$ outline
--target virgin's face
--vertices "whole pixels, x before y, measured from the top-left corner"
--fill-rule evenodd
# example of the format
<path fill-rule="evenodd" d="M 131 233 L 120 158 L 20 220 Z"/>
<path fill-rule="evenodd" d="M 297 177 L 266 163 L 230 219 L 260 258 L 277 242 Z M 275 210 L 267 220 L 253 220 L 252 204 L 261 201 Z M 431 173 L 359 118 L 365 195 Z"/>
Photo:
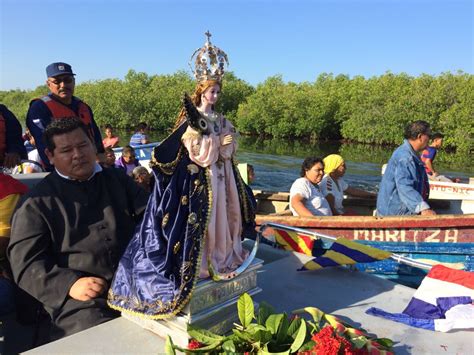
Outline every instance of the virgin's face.
<path fill-rule="evenodd" d="M 309 170 L 306 170 L 305 175 L 306 179 L 308 179 L 311 183 L 315 184 L 319 183 L 322 179 L 324 172 L 324 168 L 323 164 L 319 163 L 314 164 Z"/>
<path fill-rule="evenodd" d="M 220 87 L 217 83 L 215 85 L 208 87 L 202 95 L 201 99 L 203 104 L 212 105 L 213 105 L 217 102 L 218 98 L 220 95 Z"/>

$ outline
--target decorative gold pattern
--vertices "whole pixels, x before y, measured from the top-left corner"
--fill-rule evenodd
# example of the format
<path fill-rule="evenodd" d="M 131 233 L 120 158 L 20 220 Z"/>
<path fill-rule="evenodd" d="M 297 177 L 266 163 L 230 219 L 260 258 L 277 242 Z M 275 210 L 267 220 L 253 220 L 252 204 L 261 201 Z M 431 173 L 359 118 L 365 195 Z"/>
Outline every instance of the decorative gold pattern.
<path fill-rule="evenodd" d="M 162 228 L 165 228 L 169 220 L 169 213 L 166 213 L 162 220 Z"/>
<path fill-rule="evenodd" d="M 200 269 L 203 251 L 206 247 L 207 243 L 207 232 L 210 219 L 210 215 L 213 197 L 210 181 L 210 171 L 208 167 L 205 170 L 208 195 L 208 204 L 206 222 L 199 234 L 194 236 L 190 241 L 192 244 L 189 251 L 197 250 L 200 241 L 200 246 L 196 263 L 196 268 L 193 277 L 193 283 L 191 289 L 184 299 L 180 300 L 179 296 L 182 292 L 187 282 L 183 282 L 178 292 L 178 296 L 171 301 L 165 303 L 157 299 L 154 303 L 141 302 L 140 305 L 142 310 L 149 309 L 159 308 L 161 312 L 160 314 L 151 315 L 125 308 L 123 307 L 130 301 L 125 297 L 116 295 L 109 289 L 107 304 L 113 309 L 123 312 L 126 312 L 140 318 L 157 320 L 171 318 L 175 316 L 184 309 L 193 295 L 193 292 L 199 279 Z M 187 270 L 192 268 L 192 257 L 190 262 L 182 265 L 182 274 L 185 273 L 189 274 L 192 271 L 186 272 Z"/>
<path fill-rule="evenodd" d="M 197 218 L 196 213 L 193 212 L 189 214 L 188 219 L 188 224 L 195 224 L 197 220 Z"/>
<path fill-rule="evenodd" d="M 185 195 L 183 195 L 181 199 L 181 204 L 186 206 L 187 204 L 188 206 L 188 197 Z"/>
<path fill-rule="evenodd" d="M 195 164 L 189 164 L 187 167 L 188 171 L 193 175 L 198 173 L 199 171 L 199 169 L 197 165 Z"/>
<path fill-rule="evenodd" d="M 156 167 L 160 169 L 164 174 L 168 175 L 172 175 L 174 172 L 184 153 L 185 149 L 183 145 L 181 145 L 175 160 L 171 162 L 167 163 L 161 163 L 156 160 L 154 152 L 153 152 L 151 161 L 150 162 L 150 167 Z M 156 149 L 157 147 L 153 148 Z"/>
<path fill-rule="evenodd" d="M 177 244 L 176 242 L 173 248 L 173 253 L 176 254 L 178 253 L 180 249 L 181 244 L 178 240 Z"/>

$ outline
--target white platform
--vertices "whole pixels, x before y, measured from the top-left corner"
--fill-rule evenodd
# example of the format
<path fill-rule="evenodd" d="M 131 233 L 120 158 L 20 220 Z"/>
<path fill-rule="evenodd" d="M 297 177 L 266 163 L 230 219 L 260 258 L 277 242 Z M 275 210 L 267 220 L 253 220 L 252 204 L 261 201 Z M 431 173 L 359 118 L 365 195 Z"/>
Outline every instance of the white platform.
<path fill-rule="evenodd" d="M 361 326 L 380 337 L 388 337 L 395 341 L 395 354 L 474 354 L 474 331 L 458 331 L 450 333 L 440 333 L 414 328 L 365 314 L 365 310 L 371 307 L 378 307 L 391 312 L 401 312 L 412 297 L 414 290 L 371 275 L 340 268 L 333 268 L 316 272 L 308 272 L 304 273 L 296 271 L 308 257 L 303 255 L 286 253 L 289 256 L 277 259 L 283 254 L 279 251 L 274 251 L 264 245 L 257 257 L 268 261 L 275 260 L 264 265 L 260 270 L 258 276 L 258 286 L 264 290 L 254 298 L 258 303 L 264 300 L 273 305 L 277 311 L 290 311 L 307 306 L 314 306 L 333 314 L 357 326 Z M 29 351 L 25 354 L 155 354 L 163 352 L 164 340 L 129 321 L 122 318 L 114 320 L 60 340 Z"/>

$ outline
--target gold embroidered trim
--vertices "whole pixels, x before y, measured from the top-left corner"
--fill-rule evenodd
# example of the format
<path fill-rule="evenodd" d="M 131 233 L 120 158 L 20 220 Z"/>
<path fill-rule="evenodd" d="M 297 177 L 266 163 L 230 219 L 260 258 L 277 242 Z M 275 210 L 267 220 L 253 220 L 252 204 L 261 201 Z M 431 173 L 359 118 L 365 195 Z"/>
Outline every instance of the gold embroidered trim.
<path fill-rule="evenodd" d="M 191 174 L 193 175 L 199 172 L 199 167 L 195 164 L 188 164 L 187 169 L 190 173 Z"/>
<path fill-rule="evenodd" d="M 173 250 L 174 254 L 177 254 L 180 249 L 181 244 L 179 241 L 174 245 Z"/>
<path fill-rule="evenodd" d="M 160 169 L 160 171 L 167 175 L 172 175 L 174 172 L 183 155 L 184 151 L 184 149 L 183 145 L 181 145 L 178 151 L 176 159 L 171 162 L 167 163 L 161 163 L 156 160 L 154 152 L 152 154 L 152 158 L 150 162 L 150 167 L 156 167 Z M 157 149 L 155 146 L 154 150 Z"/>
<path fill-rule="evenodd" d="M 188 205 L 188 198 L 185 194 L 184 196 L 182 196 L 181 200 L 181 204 L 184 205 Z"/>
<path fill-rule="evenodd" d="M 165 228 L 169 220 L 169 213 L 166 213 L 164 217 L 163 216 L 162 224 L 162 228 Z"/>
<path fill-rule="evenodd" d="M 203 252 L 207 245 L 207 233 L 210 220 L 210 214 L 212 207 L 213 196 L 210 181 L 210 169 L 207 167 L 205 172 L 206 176 L 208 196 L 208 205 L 207 216 L 204 228 L 201 231 L 201 247 L 199 251 L 196 266 L 196 270 L 194 275 L 192 287 L 190 291 L 180 304 L 177 304 L 177 299 L 171 302 L 163 303 L 162 301 L 158 300 L 153 304 L 146 303 L 141 305 L 143 306 L 153 308 L 158 305 L 160 309 L 170 309 L 175 308 L 172 312 L 164 314 L 153 315 L 149 315 L 112 304 L 109 300 L 111 299 L 119 302 L 123 300 L 127 301 L 124 297 L 116 296 L 109 288 L 108 299 L 107 303 L 109 307 L 118 311 L 127 313 L 143 319 L 150 319 L 154 320 L 171 318 L 177 315 L 186 306 L 193 295 L 193 292 L 198 281 L 200 272 Z M 188 264 L 183 264 L 181 271 L 183 272 L 191 267 L 191 262 Z M 182 283 L 181 287 L 178 291 L 178 295 L 183 291 L 185 283 Z M 191 250 L 195 250 L 196 246 L 194 245 L 195 240 L 193 237 Z"/>

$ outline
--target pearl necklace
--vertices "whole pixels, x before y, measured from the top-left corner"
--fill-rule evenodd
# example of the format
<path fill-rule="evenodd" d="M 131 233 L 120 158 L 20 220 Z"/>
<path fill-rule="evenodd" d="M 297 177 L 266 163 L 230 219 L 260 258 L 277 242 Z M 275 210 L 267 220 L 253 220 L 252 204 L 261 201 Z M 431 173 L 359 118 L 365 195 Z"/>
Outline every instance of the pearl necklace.
<path fill-rule="evenodd" d="M 200 111 L 203 116 L 211 122 L 215 122 L 218 118 L 220 116 L 214 112 L 207 113 L 207 112 Z"/>

